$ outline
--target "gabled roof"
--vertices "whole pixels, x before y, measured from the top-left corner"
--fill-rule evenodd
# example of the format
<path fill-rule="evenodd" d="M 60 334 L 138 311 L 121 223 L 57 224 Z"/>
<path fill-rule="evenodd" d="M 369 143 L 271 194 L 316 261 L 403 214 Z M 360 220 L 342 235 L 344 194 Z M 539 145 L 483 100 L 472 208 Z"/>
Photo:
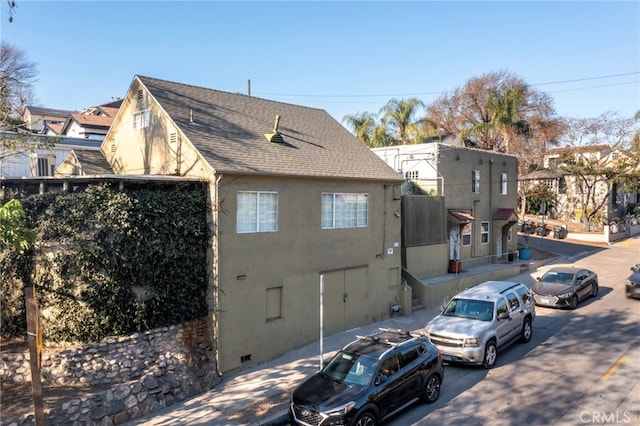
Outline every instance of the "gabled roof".
<path fill-rule="evenodd" d="M 295 105 L 141 76 L 135 76 L 137 80 L 144 86 L 203 157 L 217 173 L 364 179 L 401 182 L 402 178 L 398 174 L 324 110 Z M 264 134 L 273 134 L 277 116 L 280 117 L 277 131 L 282 137 L 283 143 L 269 142 Z"/>
<path fill-rule="evenodd" d="M 610 147 L 607 145 L 586 145 L 582 146 L 568 146 L 555 148 L 548 150 L 547 155 L 566 154 L 582 153 L 595 152 L 599 152 L 610 151 Z"/>
<path fill-rule="evenodd" d="M 84 175 L 95 175 L 110 174 L 114 172 L 108 162 L 100 150 L 74 149 L 73 153 L 81 167 Z"/>
<path fill-rule="evenodd" d="M 25 107 L 25 111 L 27 108 L 31 114 L 40 115 L 47 115 L 65 117 L 74 112 L 75 111 L 48 108 L 29 105 Z"/>
<path fill-rule="evenodd" d="M 65 133 L 73 121 L 78 122 L 78 125 L 84 128 L 90 128 L 97 129 L 108 130 L 111 125 L 113 121 L 113 117 L 106 117 L 92 114 L 72 113 L 63 126 L 61 133 Z"/>
<path fill-rule="evenodd" d="M 518 180 L 537 180 L 552 179 L 556 179 L 568 174 L 561 169 L 557 169 L 554 171 L 547 169 L 540 169 L 520 176 Z"/>

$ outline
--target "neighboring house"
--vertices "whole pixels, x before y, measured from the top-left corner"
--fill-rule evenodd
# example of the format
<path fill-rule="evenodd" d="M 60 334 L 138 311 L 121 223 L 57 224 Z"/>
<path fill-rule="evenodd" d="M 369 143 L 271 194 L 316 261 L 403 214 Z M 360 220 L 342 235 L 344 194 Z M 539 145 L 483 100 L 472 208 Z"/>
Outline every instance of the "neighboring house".
<path fill-rule="evenodd" d="M 25 127 L 34 133 L 46 134 L 48 126 L 61 126 L 74 111 L 54 109 L 35 106 L 26 106 L 21 118 L 25 123 Z"/>
<path fill-rule="evenodd" d="M 103 141 L 106 135 L 119 110 L 123 100 L 119 99 L 103 105 L 86 109 L 78 113 L 74 113 L 70 114 L 60 130 L 60 135 Z M 54 130 L 51 126 L 49 129 L 53 132 Z"/>
<path fill-rule="evenodd" d="M 66 137 L 51 137 L 43 135 L 31 134 L 26 135 L 13 132 L 0 132 L 0 138 L 21 138 L 28 143 L 39 144 L 39 139 L 49 138 L 53 139 L 54 143 L 53 147 L 48 149 L 31 149 L 24 148 L 17 150 L 9 150 L 0 148 L 0 176 L 7 177 L 29 177 L 52 176 L 56 173 L 56 170 L 73 150 L 80 152 L 83 151 L 91 151 L 102 156 L 100 149 L 100 141 Z"/>
<path fill-rule="evenodd" d="M 406 145 L 372 149 L 375 153 L 407 180 L 403 186 L 403 266 L 408 272 L 421 279 L 444 275 L 448 272 L 459 272 L 463 265 L 475 265 L 513 259 L 518 248 L 516 228 L 518 217 L 516 213 L 517 201 L 517 156 L 491 151 L 461 147 L 440 143 Z"/>
<path fill-rule="evenodd" d="M 605 145 L 578 147 L 567 147 L 552 149 L 544 158 L 544 164 L 551 167 L 529 173 L 519 177 L 519 184 L 523 193 L 527 193 L 535 189 L 544 190 L 554 196 L 555 204 L 545 212 L 548 217 L 559 220 L 574 223 L 581 223 L 584 210 L 604 202 L 600 214 L 594 219 L 594 224 L 605 224 L 622 217 L 626 214 L 630 205 L 637 204 L 639 200 L 638 188 L 629 190 L 610 180 L 605 174 L 594 176 L 591 184 L 595 186 L 590 195 L 592 200 L 588 206 L 583 205 L 587 188 L 580 177 L 572 175 L 564 169 L 567 159 L 593 164 L 596 169 L 603 169 L 608 165 L 613 165 L 617 162 L 625 161 L 631 164 L 631 158 L 626 152 L 612 149 Z M 632 164 L 629 172 L 633 170 Z"/>
<path fill-rule="evenodd" d="M 77 176 L 100 175 L 108 175 L 113 173 L 109 164 L 106 160 L 100 149 L 84 149 L 76 148 L 71 151 L 57 168 L 55 171 L 55 176 Z"/>
<path fill-rule="evenodd" d="M 213 336 L 220 370 L 227 371 L 252 365 L 317 339 L 321 329 L 326 335 L 384 319 L 391 315 L 391 305 L 402 296 L 400 248 L 400 177 L 326 112 L 321 110 L 136 75 L 101 148 L 115 173 L 133 175 L 170 175 L 201 178 L 209 182 L 211 211 L 210 283 L 207 295 Z"/>

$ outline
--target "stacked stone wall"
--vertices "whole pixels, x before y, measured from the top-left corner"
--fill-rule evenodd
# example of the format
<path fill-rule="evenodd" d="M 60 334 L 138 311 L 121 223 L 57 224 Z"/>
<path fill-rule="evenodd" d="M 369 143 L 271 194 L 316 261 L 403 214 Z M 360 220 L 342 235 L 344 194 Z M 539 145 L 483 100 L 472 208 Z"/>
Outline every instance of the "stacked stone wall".
<path fill-rule="evenodd" d="M 219 381 L 212 341 L 207 321 L 201 320 L 174 326 L 161 328 L 124 337 L 109 337 L 98 343 L 64 348 L 45 348 L 42 353 L 41 376 L 43 386 L 65 386 L 72 389 L 74 385 L 96 390 L 82 395 L 72 395 L 53 406 L 45 404 L 45 424 L 61 424 L 108 425 L 121 424 L 210 389 Z M 28 350 L 13 352 L 3 352 L 0 358 L 0 376 L 2 381 L 23 384 L 31 381 L 30 363 Z M 33 416 L 31 411 L 20 418 L 10 419 L 0 416 L 0 426 L 33 425 Z M 10 399 L 5 396 L 2 403 L 10 403 Z"/>

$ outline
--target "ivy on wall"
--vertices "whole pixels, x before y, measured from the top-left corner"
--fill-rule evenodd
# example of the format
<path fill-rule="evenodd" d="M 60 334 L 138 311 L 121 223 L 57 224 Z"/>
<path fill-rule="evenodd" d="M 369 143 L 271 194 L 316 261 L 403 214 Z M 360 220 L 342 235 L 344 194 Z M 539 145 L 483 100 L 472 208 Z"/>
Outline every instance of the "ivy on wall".
<path fill-rule="evenodd" d="M 13 251 L 6 250 L 0 254 L 1 310 L 2 336 L 24 336 L 26 328 L 22 288 L 25 280 L 31 280 L 35 286 L 41 312 L 44 338 L 51 341 L 69 341 L 92 342 L 110 335 L 121 335 L 194 320 L 206 315 L 208 229 L 206 185 L 199 183 L 168 184 L 164 183 L 117 190 L 108 184 L 90 185 L 82 192 L 22 196 L 14 193 L 10 198 L 21 198 L 29 226 L 37 232 L 37 238 L 32 250 L 22 256 Z"/>

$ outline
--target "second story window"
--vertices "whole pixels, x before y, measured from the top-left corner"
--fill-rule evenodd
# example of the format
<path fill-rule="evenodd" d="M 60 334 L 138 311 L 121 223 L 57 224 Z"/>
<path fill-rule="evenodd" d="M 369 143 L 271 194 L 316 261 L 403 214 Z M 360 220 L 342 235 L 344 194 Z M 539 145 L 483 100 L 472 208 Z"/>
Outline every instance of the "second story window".
<path fill-rule="evenodd" d="M 133 123 L 133 127 L 134 129 L 138 129 L 145 128 L 149 126 L 149 118 L 150 116 L 149 109 L 144 109 L 146 110 L 139 111 L 135 113 L 134 112 Z"/>
<path fill-rule="evenodd" d="M 248 191 L 239 191 L 237 194 L 237 207 L 236 222 L 237 233 L 276 232 L 278 229 L 278 192 Z"/>
<path fill-rule="evenodd" d="M 472 193 L 479 193 L 480 187 L 480 171 L 478 170 L 472 170 Z"/>
<path fill-rule="evenodd" d="M 406 174 L 406 179 L 412 181 L 416 181 L 419 179 L 419 175 L 418 170 L 413 170 L 411 171 L 407 171 Z"/>
<path fill-rule="evenodd" d="M 368 194 L 364 193 L 323 193 L 321 207 L 321 229 L 349 228 L 364 227 L 368 227 Z"/>
<path fill-rule="evenodd" d="M 507 173 L 500 173 L 500 194 L 505 195 L 507 194 Z"/>

